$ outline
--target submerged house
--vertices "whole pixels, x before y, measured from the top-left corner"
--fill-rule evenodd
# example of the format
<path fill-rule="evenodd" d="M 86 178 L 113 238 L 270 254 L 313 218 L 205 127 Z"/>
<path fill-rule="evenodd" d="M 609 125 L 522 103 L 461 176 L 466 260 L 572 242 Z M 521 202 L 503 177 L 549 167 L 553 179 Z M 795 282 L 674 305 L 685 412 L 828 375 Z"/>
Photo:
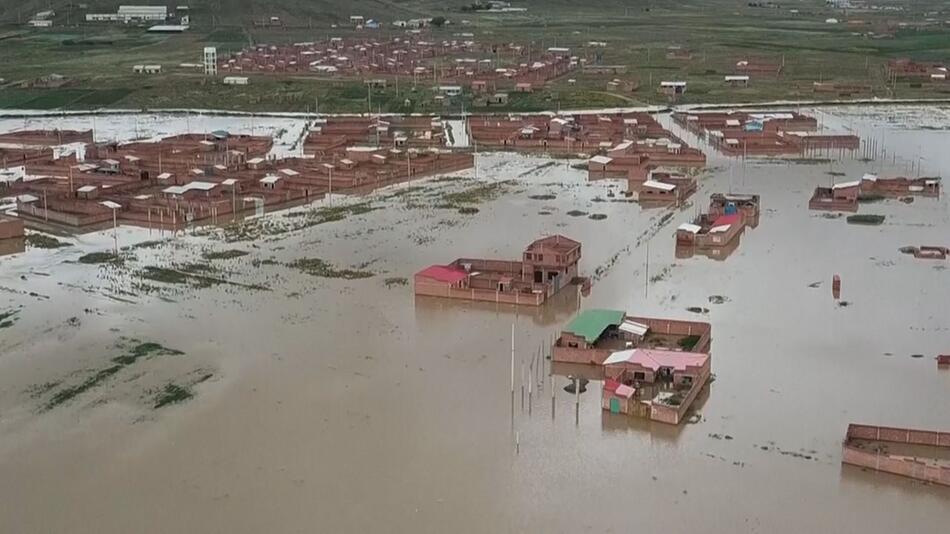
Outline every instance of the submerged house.
<path fill-rule="evenodd" d="M 541 305 L 549 298 L 574 281 L 578 274 L 578 268 L 581 255 L 581 243 L 561 235 L 555 235 L 536 240 L 525 249 L 521 260 L 504 260 L 460 258 L 447 265 L 433 265 L 416 273 L 414 277 L 414 292 L 418 295 L 529 305 Z"/>
<path fill-rule="evenodd" d="M 928 197 L 939 197 L 940 189 L 940 177 L 908 178 L 904 177 L 882 178 L 872 174 L 865 174 L 860 181 L 860 194 L 865 195 L 896 196 L 910 195 Z"/>
<path fill-rule="evenodd" d="M 682 421 L 687 410 L 711 376 L 711 356 L 706 353 L 635 348 L 612 352 L 603 363 L 605 383 L 602 392 L 602 409 L 615 413 L 645 417 L 668 424 L 677 424 Z"/>
<path fill-rule="evenodd" d="M 713 193 L 710 197 L 709 212 L 710 217 L 716 218 L 736 213 L 742 214 L 745 225 L 754 228 L 758 226 L 760 211 L 760 196 L 756 194 L 733 194 Z"/>
<path fill-rule="evenodd" d="M 676 245 L 681 246 L 689 246 L 697 248 L 716 247 L 722 247 L 728 245 L 740 235 L 744 228 L 743 216 L 739 213 L 728 215 L 724 215 L 714 218 L 708 214 L 701 214 L 691 223 L 683 223 L 676 230 Z"/>
<path fill-rule="evenodd" d="M 579 363 L 601 365 L 614 351 L 635 348 L 646 348 L 679 351 L 686 350 L 709 351 L 711 343 L 711 325 L 707 323 L 656 318 L 628 316 L 625 312 L 617 310 L 591 309 L 580 313 L 562 330 L 552 349 L 552 360 L 558 362 Z"/>
<path fill-rule="evenodd" d="M 739 195 L 715 193 L 711 195 L 708 213 L 700 214 L 693 222 L 680 224 L 675 233 L 677 248 L 687 247 L 700 250 L 714 248 L 720 249 L 737 243 L 746 226 L 757 226 L 760 210 L 759 195 Z"/>
<path fill-rule="evenodd" d="M 831 187 L 816 187 L 812 197 L 809 201 L 808 207 L 812 210 L 822 210 L 856 212 L 858 209 L 858 198 L 861 192 L 861 180 L 835 184 Z"/>
<path fill-rule="evenodd" d="M 665 170 L 654 169 L 649 172 L 647 180 L 639 184 L 636 180 L 628 180 L 628 187 L 636 190 L 637 199 L 643 204 L 672 204 L 679 205 L 691 196 L 697 189 L 697 183 L 695 178 L 683 174 Z"/>

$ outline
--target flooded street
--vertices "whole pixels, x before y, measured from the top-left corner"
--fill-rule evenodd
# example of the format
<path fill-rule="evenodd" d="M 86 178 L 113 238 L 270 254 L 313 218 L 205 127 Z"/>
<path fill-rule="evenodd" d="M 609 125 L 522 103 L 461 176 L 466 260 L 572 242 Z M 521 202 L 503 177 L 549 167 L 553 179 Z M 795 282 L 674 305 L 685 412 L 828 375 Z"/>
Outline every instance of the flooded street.
<path fill-rule="evenodd" d="M 112 250 L 112 230 L 62 239 L 71 245 L 0 257 L 0 314 L 11 312 L 12 325 L 0 328 L 0 519 L 4 532 L 446 532 L 628 532 L 632 529 L 713 532 L 944 532 L 950 519 L 950 489 L 841 465 L 841 444 L 848 423 L 950 430 L 950 371 L 938 371 L 933 356 L 950 351 L 950 264 L 900 253 L 901 246 L 950 245 L 950 205 L 946 197 L 861 204 L 860 213 L 887 216 L 882 226 L 858 226 L 807 208 L 813 188 L 865 174 L 950 176 L 950 115 L 945 108 L 892 107 L 814 109 L 823 124 L 886 144 L 887 154 L 869 162 L 836 152 L 807 161 L 723 158 L 663 116 L 661 122 L 710 157 L 696 193 L 683 208 L 645 208 L 620 200 L 623 187 L 611 181 L 589 182 L 573 160 L 478 152 L 477 169 L 390 188 L 362 197 L 297 208 L 241 222 L 238 229 L 192 229 L 176 236 L 123 226 L 117 233 L 123 263 L 92 263 L 87 254 Z M 511 324 L 519 370 L 581 309 L 598 307 L 712 323 L 712 383 L 696 405 L 700 421 L 678 427 L 606 413 L 600 407 L 601 382 L 591 381 L 576 411 L 566 376 L 544 374 L 542 388 L 523 409 L 519 389 L 512 416 L 510 381 Z M 558 233 L 583 242 L 581 273 L 594 279 L 588 298 L 566 291 L 540 309 L 412 296 L 412 274 L 426 266 L 465 257 L 513 258 L 540 235 Z M 727 259 L 676 258 L 673 232 L 704 209 L 712 192 L 756 193 L 762 197 L 762 218 Z M 444 207 L 446 195 L 471 193 L 477 214 Z M 286 129 L 288 141 L 302 131 L 298 120 L 282 119 L 253 128 Z M 841 302 L 832 299 L 831 280 L 841 277 Z M 0 128 L 23 128 L 23 120 L 6 119 Z M 251 128 L 222 122 L 201 127 Z"/>

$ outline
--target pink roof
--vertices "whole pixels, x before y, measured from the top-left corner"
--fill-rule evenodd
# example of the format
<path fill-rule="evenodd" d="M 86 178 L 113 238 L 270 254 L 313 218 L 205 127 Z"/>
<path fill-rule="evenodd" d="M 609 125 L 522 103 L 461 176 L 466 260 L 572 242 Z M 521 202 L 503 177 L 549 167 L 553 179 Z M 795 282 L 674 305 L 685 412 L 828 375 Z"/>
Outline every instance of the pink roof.
<path fill-rule="evenodd" d="M 741 217 L 739 214 L 733 214 L 729 215 L 723 215 L 716 219 L 712 226 L 714 227 L 730 225 L 734 223 L 739 222 Z"/>
<path fill-rule="evenodd" d="M 452 266 L 433 265 L 423 270 L 418 272 L 416 276 L 422 276 L 446 283 L 456 283 L 470 275 L 465 271 Z"/>
<path fill-rule="evenodd" d="M 606 379 L 604 383 L 604 390 L 618 397 L 631 398 L 636 391 L 636 389 L 611 379 Z"/>
<path fill-rule="evenodd" d="M 632 397 L 636 391 L 636 389 L 627 385 L 621 384 L 616 389 L 613 393 L 617 396 L 628 398 L 628 399 Z"/>
<path fill-rule="evenodd" d="M 604 365 L 623 363 L 637 364 L 657 372 L 661 367 L 672 368 L 676 371 L 685 371 L 688 366 L 698 367 L 704 365 L 709 358 L 709 354 L 699 353 L 644 349 L 630 349 L 613 353 L 604 361 Z"/>

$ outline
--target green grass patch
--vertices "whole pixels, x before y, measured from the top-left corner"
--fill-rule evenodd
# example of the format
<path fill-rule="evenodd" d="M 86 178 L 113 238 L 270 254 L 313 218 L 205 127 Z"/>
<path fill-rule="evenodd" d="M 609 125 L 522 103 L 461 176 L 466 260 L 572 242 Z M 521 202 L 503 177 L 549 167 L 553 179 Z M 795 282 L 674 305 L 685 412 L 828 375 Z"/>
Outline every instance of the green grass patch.
<path fill-rule="evenodd" d="M 373 272 L 357 269 L 339 269 L 335 267 L 330 263 L 318 258 L 301 258 L 288 264 L 289 267 L 299 270 L 309 275 L 327 278 L 339 278 L 351 280 L 368 278 L 374 276 Z"/>
<path fill-rule="evenodd" d="M 96 91 L 81 89 L 45 89 L 41 90 L 36 90 L 38 96 L 17 106 L 21 108 L 38 109 L 56 109 L 66 107 L 83 97 L 93 93 Z"/>
<path fill-rule="evenodd" d="M 78 384 L 64 388 L 55 393 L 49 401 L 44 406 L 44 411 L 48 411 L 54 408 L 70 401 L 85 392 L 95 388 L 112 377 L 123 369 L 125 365 L 114 365 L 98 371 Z"/>
<path fill-rule="evenodd" d="M 85 264 L 95 264 L 116 263 L 120 263 L 121 259 L 117 255 L 112 252 L 92 252 L 94 253 L 89 253 L 82 256 L 78 259 L 79 262 Z"/>
<path fill-rule="evenodd" d="M 207 260 L 211 260 L 232 259 L 248 255 L 249 252 L 237 249 L 229 249 L 231 250 L 217 251 L 211 251 L 203 253 L 202 257 Z"/>
<path fill-rule="evenodd" d="M 59 240 L 54 237 L 45 234 L 35 233 L 30 233 L 26 235 L 25 240 L 26 245 L 33 248 L 52 249 L 70 246 L 70 243 L 64 242 Z"/>
<path fill-rule="evenodd" d="M 162 356 L 174 356 L 185 355 L 182 351 L 166 347 L 158 343 L 123 338 L 115 347 L 125 350 L 125 353 L 110 359 L 111 365 L 95 371 L 80 382 L 57 390 L 42 406 L 42 411 L 48 411 L 69 402 L 82 394 L 98 387 L 125 369 L 136 364 L 139 360 Z M 45 385 L 29 388 L 36 398 L 49 392 L 55 390 L 63 383 L 59 382 L 52 382 Z"/>
<path fill-rule="evenodd" d="M 0 329 L 8 328 L 12 326 L 18 318 L 17 316 L 21 310 L 17 309 L 4 312 L 0 312 Z"/>
<path fill-rule="evenodd" d="M 142 358 L 149 358 L 157 356 L 176 356 L 185 354 L 181 351 L 166 347 L 158 343 L 150 342 L 143 342 L 139 343 L 134 340 L 130 340 L 135 344 L 129 348 L 128 353 L 112 358 L 111 362 L 123 365 L 130 365 Z"/>
<path fill-rule="evenodd" d="M 679 339 L 676 344 L 681 348 L 686 351 L 691 351 L 696 345 L 700 339 L 700 336 L 696 335 L 690 335 Z"/>
<path fill-rule="evenodd" d="M 184 402 L 194 397 L 194 394 L 190 387 L 176 384 L 168 384 L 155 396 L 153 408 L 158 409 L 170 405 Z"/>
<path fill-rule="evenodd" d="M 101 107 L 108 106 L 120 101 L 133 92 L 133 89 L 121 88 L 114 88 L 112 89 L 106 89 L 96 90 L 84 95 L 77 99 L 71 102 L 70 106 L 83 108 L 92 107 Z"/>
<path fill-rule="evenodd" d="M 384 282 L 387 288 L 397 287 L 404 286 L 408 285 L 408 279 L 405 277 L 390 277 L 386 278 Z"/>
<path fill-rule="evenodd" d="M 857 215 L 852 215 L 847 217 L 847 223 L 851 224 L 866 225 L 881 225 L 885 220 L 885 216 L 881 215 L 867 214 L 859 214 Z"/>
<path fill-rule="evenodd" d="M 493 200 L 505 192 L 508 188 L 516 183 L 512 180 L 482 184 L 460 191 L 443 194 L 437 207 L 445 209 L 458 209 L 461 213 L 463 208 L 471 208 L 476 205 Z"/>

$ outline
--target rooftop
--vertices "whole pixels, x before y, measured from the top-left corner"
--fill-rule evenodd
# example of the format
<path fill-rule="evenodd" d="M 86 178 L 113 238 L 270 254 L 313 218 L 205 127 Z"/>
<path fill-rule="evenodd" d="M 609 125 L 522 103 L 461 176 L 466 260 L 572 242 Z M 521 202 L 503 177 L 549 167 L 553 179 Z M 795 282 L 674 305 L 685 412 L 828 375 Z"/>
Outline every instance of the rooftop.
<path fill-rule="evenodd" d="M 538 239 L 530 244 L 527 250 L 536 250 L 542 248 L 549 248 L 562 253 L 570 252 L 581 245 L 581 243 L 572 239 L 566 237 L 562 235 L 558 234 Z"/>
<path fill-rule="evenodd" d="M 465 278 L 470 275 L 465 271 L 451 266 L 437 265 L 432 265 L 418 272 L 417 275 L 421 276 L 442 282 L 449 283 L 455 283 Z"/>
<path fill-rule="evenodd" d="M 587 343 L 594 343 L 609 326 L 618 326 L 623 320 L 625 312 L 616 310 L 598 309 L 590 309 L 582 312 L 571 321 L 563 330 L 584 338 Z"/>
<path fill-rule="evenodd" d="M 612 353 L 602 364 L 606 366 L 614 364 L 626 363 L 637 364 L 655 371 L 661 368 L 672 368 L 676 371 L 685 371 L 688 366 L 702 366 L 709 358 L 709 354 L 647 349 L 629 349 Z"/>

